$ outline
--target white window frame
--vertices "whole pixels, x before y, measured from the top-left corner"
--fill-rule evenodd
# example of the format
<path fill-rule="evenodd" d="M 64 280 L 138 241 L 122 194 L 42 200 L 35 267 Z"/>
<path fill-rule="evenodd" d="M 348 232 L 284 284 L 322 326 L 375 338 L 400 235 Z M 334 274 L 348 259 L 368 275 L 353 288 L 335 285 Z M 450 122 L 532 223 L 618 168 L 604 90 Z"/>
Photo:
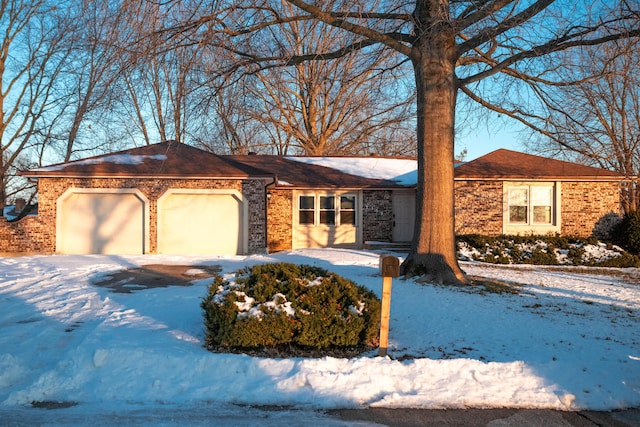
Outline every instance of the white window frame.
<path fill-rule="evenodd" d="M 561 228 L 561 220 L 560 201 L 561 187 L 560 182 L 505 182 L 503 188 L 503 234 L 538 234 L 559 233 Z M 549 221 L 536 221 L 535 208 L 540 206 L 549 207 L 547 204 L 536 204 L 535 191 L 542 189 L 549 192 L 550 206 L 550 216 Z M 526 210 L 526 217 L 524 222 L 511 221 L 511 206 L 523 206 Z M 514 191 L 525 191 L 527 201 L 523 204 L 513 204 L 513 196 Z"/>
<path fill-rule="evenodd" d="M 358 214 L 359 198 L 356 192 L 303 192 L 296 195 L 296 211 L 295 220 L 297 226 L 323 226 L 328 227 L 351 226 L 356 227 L 358 220 Z M 314 197 L 314 219 L 313 223 L 300 223 L 300 211 L 310 211 L 301 209 L 300 199 L 303 197 Z M 321 198 L 332 197 L 334 202 L 332 211 L 334 212 L 334 223 L 321 223 L 321 212 L 330 210 L 324 209 L 321 203 Z M 352 197 L 354 202 L 354 209 L 344 209 L 345 212 L 353 212 L 353 222 L 345 224 L 341 224 L 341 205 L 342 197 Z"/>

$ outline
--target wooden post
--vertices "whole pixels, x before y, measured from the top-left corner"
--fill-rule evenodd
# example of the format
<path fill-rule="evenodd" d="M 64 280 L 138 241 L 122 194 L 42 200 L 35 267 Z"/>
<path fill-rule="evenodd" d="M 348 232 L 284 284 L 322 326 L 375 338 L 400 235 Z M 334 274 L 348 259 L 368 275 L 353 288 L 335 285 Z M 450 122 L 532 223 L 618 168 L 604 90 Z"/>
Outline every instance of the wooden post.
<path fill-rule="evenodd" d="M 389 256 L 381 256 L 380 261 L 380 271 L 383 278 L 382 300 L 381 309 L 380 339 L 379 350 L 379 356 L 383 357 L 387 356 L 389 327 L 391 294 L 392 286 L 392 277 L 399 277 L 399 260 L 397 257 Z"/>

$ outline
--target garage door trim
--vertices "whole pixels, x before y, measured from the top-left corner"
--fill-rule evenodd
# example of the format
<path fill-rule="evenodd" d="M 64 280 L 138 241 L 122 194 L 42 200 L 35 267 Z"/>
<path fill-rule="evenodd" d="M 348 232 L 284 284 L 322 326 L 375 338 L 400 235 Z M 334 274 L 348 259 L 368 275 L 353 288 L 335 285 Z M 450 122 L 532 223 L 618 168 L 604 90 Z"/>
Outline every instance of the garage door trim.
<path fill-rule="evenodd" d="M 60 242 L 64 242 L 65 238 L 62 234 L 62 209 L 64 202 L 72 196 L 78 194 L 132 194 L 141 200 L 142 204 L 144 221 L 143 228 L 143 254 L 149 253 L 150 243 L 150 229 L 149 200 L 140 190 L 133 188 L 84 188 L 70 187 L 56 200 L 56 247 L 60 247 Z"/>

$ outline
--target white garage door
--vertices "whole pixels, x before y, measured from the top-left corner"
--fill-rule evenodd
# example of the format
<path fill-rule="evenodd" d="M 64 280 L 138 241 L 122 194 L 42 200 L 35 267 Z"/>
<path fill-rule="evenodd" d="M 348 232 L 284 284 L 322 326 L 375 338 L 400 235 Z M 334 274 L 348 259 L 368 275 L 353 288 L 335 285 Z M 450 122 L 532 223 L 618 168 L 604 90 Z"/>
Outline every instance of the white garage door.
<path fill-rule="evenodd" d="M 136 193 L 92 193 L 70 192 L 59 199 L 57 213 L 57 251 L 66 254 L 143 254 L 145 247 L 145 202 Z"/>
<path fill-rule="evenodd" d="M 173 192 L 165 195 L 158 202 L 158 252 L 166 254 L 213 254 L 217 255 L 228 254 L 243 254 L 243 216 L 242 201 L 237 194 Z"/>

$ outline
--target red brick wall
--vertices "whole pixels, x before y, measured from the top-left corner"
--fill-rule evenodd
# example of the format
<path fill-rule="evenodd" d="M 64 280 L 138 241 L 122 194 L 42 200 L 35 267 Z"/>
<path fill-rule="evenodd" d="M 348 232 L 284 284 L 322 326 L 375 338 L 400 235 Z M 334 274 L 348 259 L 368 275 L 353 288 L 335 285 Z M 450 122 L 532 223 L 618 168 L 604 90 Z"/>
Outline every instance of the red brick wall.
<path fill-rule="evenodd" d="M 264 185 L 260 180 L 195 180 L 173 179 L 116 179 L 94 178 L 81 179 L 47 178 L 39 181 L 39 212 L 37 217 L 27 217 L 15 223 L 10 223 L 0 217 L 0 253 L 55 253 L 56 200 L 69 188 L 137 188 L 150 200 L 150 250 L 153 254 L 157 249 L 157 199 L 170 188 L 213 189 L 233 189 L 242 193 L 249 206 L 249 234 L 248 253 L 257 253 L 292 249 L 292 190 L 270 190 L 271 195 L 265 212 L 266 195 Z M 562 235 L 608 237 L 610 229 L 620 218 L 620 194 L 617 182 L 561 182 Z M 456 234 L 471 234 L 502 235 L 503 182 L 479 181 L 455 181 Z M 363 241 L 391 241 L 393 217 L 391 191 L 363 191 Z M 268 216 L 268 227 L 265 215 L 266 211 Z"/>
<path fill-rule="evenodd" d="M 269 190 L 270 194 L 267 203 L 267 215 L 268 219 L 267 240 L 267 245 L 269 252 L 275 252 L 285 250 L 290 250 L 292 246 L 293 201 L 293 190 L 279 190 Z"/>
<path fill-rule="evenodd" d="M 561 182 L 561 209 L 562 213 L 561 234 L 565 235 L 586 237 L 609 238 L 613 227 L 619 222 L 621 217 L 620 189 L 618 182 Z"/>
<path fill-rule="evenodd" d="M 8 253 L 21 252 L 37 252 L 50 253 L 55 252 L 56 220 L 56 201 L 68 188 L 136 188 L 149 199 L 150 225 L 150 252 L 155 253 L 157 249 L 157 199 L 169 189 L 232 189 L 240 192 L 248 205 L 248 225 L 248 253 L 262 253 L 266 251 L 265 197 L 265 185 L 259 180 L 155 179 L 127 178 L 41 178 L 38 185 L 39 208 L 38 217 L 28 217 L 14 223 L 10 223 L 0 218 L 0 252 Z"/>
<path fill-rule="evenodd" d="M 489 181 L 455 181 L 455 232 L 460 235 L 465 234 L 484 234 L 493 236 L 502 234 L 503 220 L 503 186 L 502 182 Z"/>
<path fill-rule="evenodd" d="M 393 214 L 392 191 L 363 191 L 363 208 L 362 212 L 363 218 L 363 238 L 364 242 L 371 241 L 391 242 L 393 235 Z"/>
<path fill-rule="evenodd" d="M 561 222 L 561 234 L 567 236 L 608 238 L 613 227 L 620 220 L 621 212 L 619 184 L 615 182 L 565 182 L 560 182 L 561 194 Z M 503 183 L 492 181 L 455 181 L 455 226 L 456 234 L 479 234 L 493 236 L 503 234 Z"/>

